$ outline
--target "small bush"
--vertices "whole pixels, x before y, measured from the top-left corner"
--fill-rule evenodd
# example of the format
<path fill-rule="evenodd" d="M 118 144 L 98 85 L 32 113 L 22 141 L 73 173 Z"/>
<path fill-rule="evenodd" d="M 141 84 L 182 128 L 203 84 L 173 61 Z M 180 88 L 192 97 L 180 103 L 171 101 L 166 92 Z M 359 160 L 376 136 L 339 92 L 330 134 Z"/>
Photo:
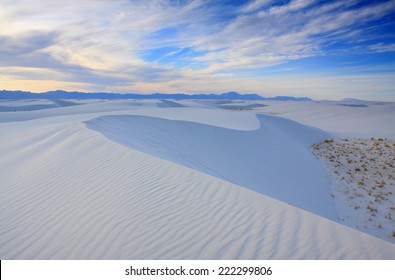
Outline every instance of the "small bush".
<path fill-rule="evenodd" d="M 378 212 L 378 210 L 370 205 L 369 203 L 366 208 L 372 212 Z"/>

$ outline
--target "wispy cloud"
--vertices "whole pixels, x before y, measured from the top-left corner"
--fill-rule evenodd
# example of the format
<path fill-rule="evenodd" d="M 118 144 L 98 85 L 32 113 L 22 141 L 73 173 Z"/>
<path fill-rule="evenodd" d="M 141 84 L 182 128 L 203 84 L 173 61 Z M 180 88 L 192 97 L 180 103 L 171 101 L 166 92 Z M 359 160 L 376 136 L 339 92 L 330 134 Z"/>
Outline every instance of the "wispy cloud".
<path fill-rule="evenodd" d="M 388 44 L 378 43 L 377 44 L 371 45 L 370 48 L 372 51 L 379 52 L 395 52 L 395 43 L 391 44 Z"/>
<path fill-rule="evenodd" d="M 203 39 L 196 44 L 202 49 L 215 50 L 210 53 L 197 59 L 207 61 L 209 70 L 214 71 L 238 68 L 267 66 L 295 59 L 322 55 L 334 51 L 326 46 L 340 41 L 343 45 L 343 51 L 353 52 L 352 47 L 359 38 L 374 40 L 376 34 L 363 34 L 364 25 L 386 15 L 388 15 L 395 10 L 395 2 L 393 1 L 362 7 L 358 6 L 352 1 L 335 3 L 317 6 L 311 5 L 316 1 L 292 1 L 287 5 L 277 6 L 251 14 L 239 16 L 228 24 L 224 30 Z"/>
<path fill-rule="evenodd" d="M 260 74 L 261 69 L 309 58 L 318 58 L 339 53 L 343 55 L 358 53 L 381 53 L 394 51 L 391 17 L 395 10 L 395 0 L 368 3 L 356 0 L 333 1 L 303 0 L 280 1 L 268 0 L 232 1 L 184 0 L 180 1 L 164 0 L 145 1 L 141 0 L 103 0 L 67 1 L 37 0 L 33 5 L 28 0 L 1 0 L 0 5 L 0 73 L 4 86 L 15 80 L 55 80 L 62 84 L 94 89 L 98 88 L 123 91 L 141 91 L 165 89 L 169 91 L 217 91 L 222 86 L 233 85 L 235 90 L 262 92 L 266 87 Z M 248 71 L 257 71 L 249 78 L 239 72 Z"/>
<path fill-rule="evenodd" d="M 255 0 L 248 2 L 244 5 L 241 7 L 240 7 L 238 12 L 243 13 L 248 13 L 255 12 L 264 8 L 270 7 L 272 4 L 276 3 L 276 0 Z"/>

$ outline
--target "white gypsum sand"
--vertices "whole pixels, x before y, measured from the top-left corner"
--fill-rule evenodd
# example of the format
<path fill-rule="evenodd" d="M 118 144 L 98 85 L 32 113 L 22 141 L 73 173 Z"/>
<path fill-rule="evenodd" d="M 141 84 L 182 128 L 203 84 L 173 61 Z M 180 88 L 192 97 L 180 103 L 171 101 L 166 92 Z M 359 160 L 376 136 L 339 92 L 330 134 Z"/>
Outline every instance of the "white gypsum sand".
<path fill-rule="evenodd" d="M 395 259 L 395 245 L 340 224 L 333 215 L 336 210 L 330 194 L 330 186 L 323 165 L 309 153 L 311 143 L 328 136 L 325 132 L 275 117 L 255 117 L 256 110 L 242 112 L 223 109 L 201 102 L 175 101 L 187 107 L 160 101 L 101 100 L 87 102 L 79 101 L 77 105 L 17 112 L 4 110 L 0 115 L 0 257 L 6 259 L 260 259 Z M 261 158 L 248 162 L 253 184 L 242 180 L 245 169 L 237 160 L 248 158 L 242 151 L 250 152 L 252 158 L 254 150 L 261 151 Z M 211 133 L 201 138 L 204 143 L 187 138 L 189 128 Z M 303 178 L 298 178 L 294 167 L 296 163 L 301 175 L 323 183 L 315 189 Z M 253 163 L 277 163 L 272 169 L 253 169 Z M 227 161 L 224 168 L 213 159 L 207 159 L 211 152 Z M 201 152 L 192 158 L 202 164 L 199 168 L 188 160 L 196 146 Z M 307 169 L 315 162 L 319 175 L 309 175 Z M 248 135 L 261 132 L 262 140 L 254 142 Z M 289 196 L 293 185 L 301 196 Z M 216 148 L 228 145 L 222 155 Z M 244 146 L 238 139 L 250 141 Z M 236 156 L 228 156 L 228 147 Z M 40 105 L 40 101 L 33 101 L 31 105 Z M 184 136 L 191 144 L 183 143 Z M 260 185 L 258 179 L 267 180 Z M 274 190 L 277 181 L 280 189 Z"/>
<path fill-rule="evenodd" d="M 330 219 L 337 220 L 336 213 L 330 191 L 330 186 L 326 178 L 326 174 L 319 165 L 310 151 L 311 144 L 328 136 L 325 132 L 304 126 L 289 120 L 267 116 L 257 116 L 260 122 L 260 128 L 252 131 L 241 131 L 191 122 L 168 120 L 150 117 L 117 115 L 100 117 L 86 122 L 88 128 L 97 130 L 107 137 L 124 145 L 151 155 L 174 162 L 253 190 Z"/>
<path fill-rule="evenodd" d="M 328 139 L 321 143 L 313 145 L 313 152 L 318 156 L 324 160 L 329 169 L 334 188 L 334 196 L 338 213 L 344 223 L 368 233 L 389 241 L 395 243 L 395 142 L 385 138 L 355 139 L 343 138 L 345 139 Z"/>

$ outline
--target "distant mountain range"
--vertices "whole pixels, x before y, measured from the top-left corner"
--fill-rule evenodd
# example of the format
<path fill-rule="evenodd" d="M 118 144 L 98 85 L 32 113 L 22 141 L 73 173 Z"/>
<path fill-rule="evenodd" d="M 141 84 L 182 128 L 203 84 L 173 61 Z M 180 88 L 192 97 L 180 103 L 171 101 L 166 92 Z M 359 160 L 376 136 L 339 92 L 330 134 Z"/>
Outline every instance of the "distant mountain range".
<path fill-rule="evenodd" d="M 26 91 L 14 91 L 2 90 L 0 93 L 0 99 L 206 99 L 229 100 L 270 100 L 293 101 L 311 101 L 311 99 L 307 97 L 278 96 L 269 98 L 263 97 L 257 94 L 240 94 L 236 92 L 229 92 L 221 94 L 196 94 L 190 95 L 181 93 L 173 94 L 165 94 L 161 93 L 149 94 L 143 94 L 127 93 L 127 94 L 99 92 L 95 93 L 79 92 L 69 92 L 61 90 L 51 91 L 40 93 L 34 93 Z"/>

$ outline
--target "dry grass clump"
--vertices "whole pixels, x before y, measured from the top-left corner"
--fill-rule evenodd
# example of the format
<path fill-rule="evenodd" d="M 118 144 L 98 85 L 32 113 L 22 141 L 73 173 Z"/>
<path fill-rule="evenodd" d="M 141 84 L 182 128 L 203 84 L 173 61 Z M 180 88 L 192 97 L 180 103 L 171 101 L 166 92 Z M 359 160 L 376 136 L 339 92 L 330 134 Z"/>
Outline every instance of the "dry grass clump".
<path fill-rule="evenodd" d="M 369 139 L 327 139 L 320 143 L 314 144 L 312 148 L 313 153 L 319 158 L 323 159 L 330 172 L 332 181 L 334 186 L 335 198 L 335 203 L 343 205 L 339 209 L 348 209 L 343 216 L 343 220 L 349 220 L 351 224 L 350 213 L 355 213 L 354 222 L 355 228 L 375 228 L 383 231 L 387 231 L 387 236 L 393 238 L 395 232 L 391 232 L 395 227 L 395 222 L 393 218 L 395 214 L 395 142 L 389 139 L 373 137 Z"/>

